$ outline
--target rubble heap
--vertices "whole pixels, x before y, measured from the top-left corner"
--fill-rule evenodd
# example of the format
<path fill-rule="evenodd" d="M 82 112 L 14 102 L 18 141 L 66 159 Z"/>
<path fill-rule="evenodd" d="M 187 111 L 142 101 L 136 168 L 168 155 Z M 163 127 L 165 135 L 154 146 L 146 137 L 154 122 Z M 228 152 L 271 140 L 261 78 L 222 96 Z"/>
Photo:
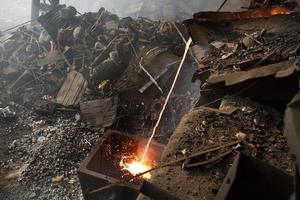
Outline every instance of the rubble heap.
<path fill-rule="evenodd" d="M 98 13 L 88 13 L 78 16 L 75 7 L 57 6 L 56 8 L 42 16 L 38 19 L 39 23 L 19 28 L 15 31 L 1 34 L 0 62 L 0 123 L 1 127 L 0 138 L 6 138 L 1 144 L 1 148 L 7 155 L 1 154 L 1 177 L 16 171 L 18 180 L 15 184 L 19 187 L 16 193 L 14 187 L 1 190 L 0 195 L 7 199 L 63 199 L 78 199 L 82 198 L 76 174 L 80 163 L 102 135 L 105 127 L 111 127 L 115 122 L 119 114 L 118 123 L 123 116 L 129 116 L 134 111 L 139 121 L 144 121 L 150 117 L 145 117 L 143 95 L 137 91 L 146 84 L 143 90 L 158 98 L 162 96 L 146 73 L 151 72 L 150 64 L 151 60 L 162 54 L 168 55 L 160 68 L 170 65 L 168 70 L 153 75 L 156 81 L 164 80 L 165 88 L 174 71 L 169 68 L 179 62 L 183 45 L 183 40 L 178 34 L 177 28 L 182 29 L 181 25 L 170 22 L 153 21 L 145 18 L 120 18 L 102 8 Z M 131 102 L 127 91 L 136 91 L 136 102 Z M 157 115 L 158 109 L 154 109 L 151 101 L 148 106 L 152 111 L 149 115 Z M 1 187 L 8 184 L 1 181 Z M 142 57 L 144 61 L 139 65 Z M 13 176 L 8 181 L 17 177 Z"/>
<path fill-rule="evenodd" d="M 229 42 L 222 42 L 216 41 L 211 43 L 209 47 L 209 52 L 205 58 L 200 62 L 205 66 L 202 70 L 210 69 L 213 72 L 220 74 L 225 74 L 230 72 L 239 71 L 244 71 L 249 70 L 255 68 L 254 64 L 255 64 L 263 60 L 260 65 L 264 66 L 269 64 L 276 63 L 289 59 L 295 58 L 298 54 L 298 47 L 297 43 L 300 41 L 299 31 L 288 32 L 278 35 L 269 34 L 265 29 L 260 31 L 255 31 L 251 33 L 243 35 L 236 39 Z M 220 58 L 216 60 L 215 58 Z"/>

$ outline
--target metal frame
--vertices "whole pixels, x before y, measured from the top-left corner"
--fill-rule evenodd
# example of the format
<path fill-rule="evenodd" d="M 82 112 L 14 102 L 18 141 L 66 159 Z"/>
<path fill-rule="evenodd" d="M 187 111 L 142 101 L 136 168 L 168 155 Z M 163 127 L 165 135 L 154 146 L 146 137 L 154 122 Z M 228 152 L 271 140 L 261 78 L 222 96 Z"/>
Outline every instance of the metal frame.
<path fill-rule="evenodd" d="M 103 187 L 111 183 L 119 182 L 123 178 L 116 178 L 109 174 L 109 172 L 102 170 L 97 172 L 92 169 L 95 164 L 100 165 L 104 163 L 104 162 L 108 162 L 103 154 L 105 146 L 111 139 L 115 139 L 114 135 L 115 136 L 127 138 L 133 141 L 144 142 L 148 141 L 144 138 L 135 136 L 128 135 L 114 130 L 108 130 L 86 159 L 82 162 L 78 171 L 78 175 L 85 200 L 105 200 L 109 199 L 114 200 L 129 200 L 136 199 L 143 184 L 143 182 L 131 183 L 125 183 L 120 186 L 116 186 L 106 190 L 96 193 L 91 194 L 90 191 Z M 156 151 L 159 156 L 163 152 L 164 146 L 160 144 L 152 143 L 151 145 Z"/>

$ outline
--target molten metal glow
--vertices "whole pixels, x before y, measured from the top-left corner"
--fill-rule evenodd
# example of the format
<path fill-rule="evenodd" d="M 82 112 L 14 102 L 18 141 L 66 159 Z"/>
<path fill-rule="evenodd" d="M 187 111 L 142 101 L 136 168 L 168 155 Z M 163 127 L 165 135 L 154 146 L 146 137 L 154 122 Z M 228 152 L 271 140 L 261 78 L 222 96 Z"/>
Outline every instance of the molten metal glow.
<path fill-rule="evenodd" d="M 136 175 L 140 174 L 149 170 L 153 167 L 153 165 L 146 161 L 142 161 L 142 160 L 136 157 L 135 157 L 131 159 L 127 157 L 125 157 L 120 161 L 120 165 L 122 169 L 123 170 L 127 171 L 131 174 L 135 176 Z M 145 179 L 147 179 L 147 180 L 151 178 L 151 174 L 149 173 L 148 173 L 141 176 Z"/>
<path fill-rule="evenodd" d="M 278 6 L 271 8 L 259 9 L 255 10 L 250 12 L 251 11 L 246 12 L 249 14 L 244 16 L 240 16 L 240 18 L 258 18 L 274 16 L 275 15 L 290 14 L 291 12 L 290 10 L 284 7 L 280 6 Z"/>
<path fill-rule="evenodd" d="M 288 9 L 284 8 L 276 8 L 271 10 L 271 15 L 276 15 L 285 14 L 289 14 L 290 12 Z"/>

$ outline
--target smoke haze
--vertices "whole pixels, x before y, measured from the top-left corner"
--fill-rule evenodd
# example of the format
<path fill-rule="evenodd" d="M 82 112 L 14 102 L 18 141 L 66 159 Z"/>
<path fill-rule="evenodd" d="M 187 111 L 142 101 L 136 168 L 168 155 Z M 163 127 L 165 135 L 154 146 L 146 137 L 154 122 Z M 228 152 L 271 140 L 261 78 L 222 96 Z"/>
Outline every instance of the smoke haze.
<path fill-rule="evenodd" d="M 194 12 L 206 10 L 216 10 L 224 0 L 153 0 L 149 1 L 145 0 L 61 0 L 62 4 L 72 5 L 78 9 L 78 11 L 82 13 L 92 11 L 97 11 L 101 6 L 112 12 L 117 14 L 122 17 L 129 16 L 137 17 L 138 16 L 142 16 L 159 19 L 170 17 L 170 18 L 174 18 L 174 8 L 178 9 L 178 7 L 183 10 L 185 14 L 176 14 L 181 15 L 180 18 L 191 17 Z M 0 0 L 0 30 L 2 30 L 30 20 L 31 4 L 31 0 Z M 247 6 L 248 0 L 229 0 L 227 4 L 224 6 L 224 10 L 238 10 L 242 6 Z M 141 12 L 135 12 L 141 9 Z"/>

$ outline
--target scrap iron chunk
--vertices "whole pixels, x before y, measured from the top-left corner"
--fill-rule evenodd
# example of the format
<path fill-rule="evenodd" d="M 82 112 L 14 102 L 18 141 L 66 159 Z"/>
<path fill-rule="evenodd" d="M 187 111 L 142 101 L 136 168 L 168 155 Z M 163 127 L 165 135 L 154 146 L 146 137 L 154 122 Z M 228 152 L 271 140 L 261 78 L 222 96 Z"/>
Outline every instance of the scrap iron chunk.
<path fill-rule="evenodd" d="M 89 126 L 96 127 L 108 127 L 112 125 L 115 122 L 117 114 L 118 97 L 117 96 L 113 97 L 104 99 L 96 100 L 85 102 L 80 103 L 80 106 L 81 112 L 84 117 L 87 121 Z"/>

